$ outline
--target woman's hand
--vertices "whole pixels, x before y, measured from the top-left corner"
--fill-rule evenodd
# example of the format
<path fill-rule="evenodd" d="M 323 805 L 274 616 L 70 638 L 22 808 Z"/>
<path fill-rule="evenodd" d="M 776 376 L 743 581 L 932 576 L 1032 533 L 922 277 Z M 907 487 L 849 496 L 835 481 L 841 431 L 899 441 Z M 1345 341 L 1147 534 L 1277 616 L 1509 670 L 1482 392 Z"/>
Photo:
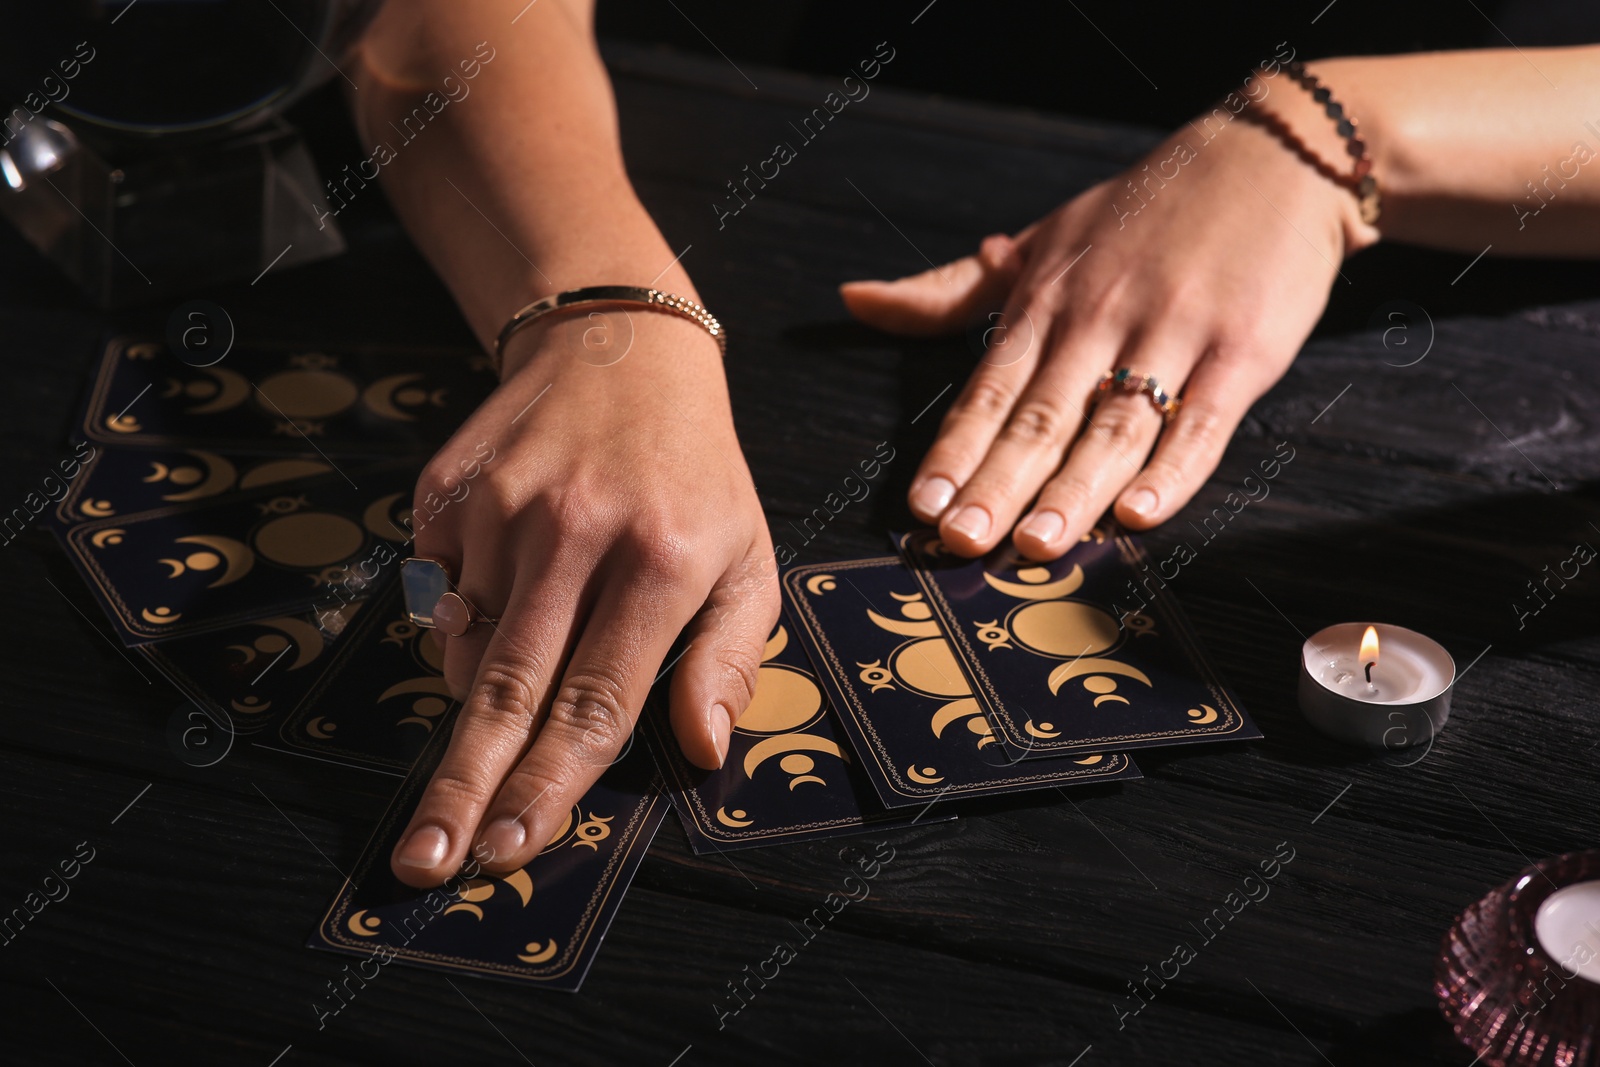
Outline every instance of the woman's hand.
<path fill-rule="evenodd" d="M 445 561 L 462 596 L 497 624 L 479 621 L 463 638 L 445 638 L 445 678 L 464 704 L 447 752 L 393 854 L 392 868 L 401 881 L 419 887 L 439 884 L 471 854 L 491 872 L 503 873 L 526 863 L 545 845 L 566 812 L 620 753 L 680 631 L 688 643 L 677 664 L 670 696 L 672 727 L 688 759 L 705 768 L 722 765 L 733 724 L 749 702 L 763 645 L 779 612 L 773 552 L 754 487 L 735 437 L 716 344 L 700 327 L 659 312 L 632 310 L 554 320 L 519 334 L 509 353 L 505 381 L 430 463 L 417 488 L 415 554 Z"/>
<path fill-rule="evenodd" d="M 1235 118 L 1210 141 L 1195 123 L 1169 138 L 1138 166 L 1083 193 L 1015 237 L 987 237 L 977 255 L 895 282 L 851 282 L 840 289 L 848 308 L 862 321 L 892 332 L 925 335 L 960 330 L 981 313 L 1003 305 L 987 333 L 988 351 L 950 410 L 910 489 L 910 506 L 919 519 L 938 524 L 943 541 L 962 555 L 986 553 L 1012 531 L 1016 547 L 1031 559 L 1054 559 L 1073 546 L 1115 500 L 1117 518 L 1133 528 L 1148 528 L 1173 515 L 1209 477 L 1250 404 L 1280 378 L 1319 317 L 1343 256 L 1378 235 L 1359 221 L 1354 196 L 1316 172 L 1259 124 Z M 1148 395 L 1112 391 L 1096 404 L 1095 389 L 1104 372 L 1124 367 L 1155 377 L 1183 406 L 1167 427 Z M 1279 78 L 1272 103 L 1298 107 L 1296 87 Z M 1316 112 L 1296 116 L 1295 129 L 1332 130 Z M 1325 159 L 1345 160 L 1335 139 Z"/>

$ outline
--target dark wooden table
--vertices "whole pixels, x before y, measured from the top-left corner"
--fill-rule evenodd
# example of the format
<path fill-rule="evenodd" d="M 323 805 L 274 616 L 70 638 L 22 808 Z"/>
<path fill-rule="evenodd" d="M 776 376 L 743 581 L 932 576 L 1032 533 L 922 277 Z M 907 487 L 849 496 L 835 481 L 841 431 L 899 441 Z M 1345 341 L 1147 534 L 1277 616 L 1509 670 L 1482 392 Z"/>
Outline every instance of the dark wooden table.
<path fill-rule="evenodd" d="M 312 1005 L 345 961 L 302 946 L 399 780 L 239 743 L 221 764 L 198 770 L 177 760 L 164 737 L 177 694 L 122 654 L 63 555 L 39 528 L 0 550 L 7 603 L 0 780 L 5 816 L 0 911 L 13 908 L 85 840 L 96 858 L 0 955 L 6 1062 L 294 1064 L 361 1062 L 1043 1064 L 1469 1064 L 1436 1015 L 1430 975 L 1440 936 L 1462 907 L 1533 859 L 1594 844 L 1600 655 L 1592 567 L 1520 630 L 1514 606 L 1527 582 L 1600 535 L 1594 487 L 1600 309 L 1594 264 L 1517 263 L 1383 248 L 1346 265 L 1324 324 L 1283 382 L 1256 407 L 1199 500 L 1148 542 L 1161 557 L 1283 440 L 1295 451 L 1265 500 L 1249 506 L 1183 570 L 1173 586 L 1267 739 L 1141 755 L 1145 781 L 970 805 L 959 821 L 885 834 L 896 853 L 871 888 L 720 1031 L 713 1004 L 844 879 L 837 841 L 695 858 L 669 818 L 578 997 L 391 967 L 320 1032 Z M 841 278 L 903 274 L 966 252 L 982 234 L 1018 226 L 1137 157 L 1155 134 L 876 92 L 838 118 L 720 231 L 711 204 L 835 86 L 827 82 L 613 48 L 629 158 L 644 197 L 735 339 L 728 366 L 742 438 L 775 531 L 807 512 L 881 440 L 897 449 L 889 479 L 802 552 L 801 561 L 882 553 L 916 461 L 973 357 L 967 341 L 900 343 L 846 323 L 832 287 Z M 1301 633 L 1360 617 L 1406 624 L 1441 638 L 1463 669 L 1450 726 L 1431 748 L 1377 756 L 1340 748 L 1309 731 L 1294 706 Z M 353 249 L 342 259 L 211 292 L 242 330 L 318 339 L 470 343 L 446 296 L 375 196 L 346 213 Z M 0 238 L 0 333 L 5 339 L 0 505 L 17 503 L 57 462 L 103 319 L 11 234 Z M 1208 944 L 1196 928 L 1280 847 L 1294 860 Z M 1196 956 L 1123 1028 L 1117 1011 L 1182 941 Z M 1368 321 L 1396 299 L 1424 309 L 1387 347 Z M 314 132 L 326 172 L 359 155 L 335 122 Z"/>

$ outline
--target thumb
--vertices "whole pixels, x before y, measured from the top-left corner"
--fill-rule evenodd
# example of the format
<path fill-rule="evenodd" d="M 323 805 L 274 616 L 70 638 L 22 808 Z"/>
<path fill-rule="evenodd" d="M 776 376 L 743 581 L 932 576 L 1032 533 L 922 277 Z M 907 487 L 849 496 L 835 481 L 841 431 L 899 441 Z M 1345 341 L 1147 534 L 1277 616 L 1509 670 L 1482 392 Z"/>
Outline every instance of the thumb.
<path fill-rule="evenodd" d="M 922 273 L 890 281 L 861 281 L 844 283 L 840 288 L 841 297 L 852 315 L 864 323 L 887 332 L 913 336 L 934 336 L 958 331 L 988 309 L 1001 306 L 1021 270 L 1024 246 L 1006 234 L 996 234 L 984 239 L 978 253 Z"/>

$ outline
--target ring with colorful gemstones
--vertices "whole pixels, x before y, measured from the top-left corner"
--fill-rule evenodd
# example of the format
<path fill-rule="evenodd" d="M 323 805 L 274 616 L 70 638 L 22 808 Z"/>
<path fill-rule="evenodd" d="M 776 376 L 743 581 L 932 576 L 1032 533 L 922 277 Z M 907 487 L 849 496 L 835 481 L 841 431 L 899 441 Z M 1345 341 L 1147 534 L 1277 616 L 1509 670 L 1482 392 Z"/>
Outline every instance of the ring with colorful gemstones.
<path fill-rule="evenodd" d="M 407 615 L 412 623 L 423 628 L 438 629 L 449 637 L 464 637 L 478 621 L 493 625 L 500 620 L 480 614 L 467 599 L 451 589 L 454 584 L 447 569 L 441 561 L 425 557 L 412 557 L 402 561 L 401 580 Z"/>
<path fill-rule="evenodd" d="M 1155 377 L 1139 373 L 1127 368 L 1120 368 L 1114 372 L 1110 371 L 1104 372 L 1097 386 L 1097 393 L 1104 393 L 1115 387 L 1121 388 L 1124 392 L 1133 393 L 1142 392 L 1149 396 L 1153 404 L 1162 414 L 1165 422 L 1170 422 L 1181 405 L 1181 398 L 1171 396 L 1163 389 Z"/>

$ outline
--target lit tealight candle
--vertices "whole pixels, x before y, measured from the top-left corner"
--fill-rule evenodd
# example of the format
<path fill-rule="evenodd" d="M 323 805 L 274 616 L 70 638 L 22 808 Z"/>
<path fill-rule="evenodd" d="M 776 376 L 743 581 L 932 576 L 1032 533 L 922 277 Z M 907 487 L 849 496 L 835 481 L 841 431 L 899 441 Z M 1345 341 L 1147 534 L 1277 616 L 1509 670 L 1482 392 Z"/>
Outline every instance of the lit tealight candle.
<path fill-rule="evenodd" d="M 1541 947 L 1562 969 L 1566 978 L 1575 974 L 1591 982 L 1600 983 L 1600 880 L 1591 880 L 1566 886 L 1554 892 L 1540 904 L 1535 917 L 1535 933 Z"/>
<path fill-rule="evenodd" d="M 1456 665 L 1442 646 L 1424 635 L 1402 627 L 1381 624 L 1343 623 L 1328 627 L 1309 638 L 1303 647 L 1299 702 L 1303 714 L 1319 731 L 1341 740 L 1387 750 L 1430 741 L 1447 722 Z"/>

